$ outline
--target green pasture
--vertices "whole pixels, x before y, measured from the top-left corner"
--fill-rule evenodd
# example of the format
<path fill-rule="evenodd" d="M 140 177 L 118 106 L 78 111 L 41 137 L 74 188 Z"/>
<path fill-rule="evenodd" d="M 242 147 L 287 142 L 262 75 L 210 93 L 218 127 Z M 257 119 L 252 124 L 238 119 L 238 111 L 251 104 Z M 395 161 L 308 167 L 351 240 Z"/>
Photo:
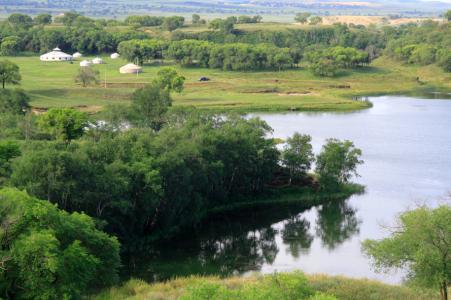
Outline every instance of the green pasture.
<path fill-rule="evenodd" d="M 167 62 L 163 65 L 171 65 L 187 78 L 184 93 L 174 95 L 175 105 L 195 106 L 204 109 L 250 111 L 272 111 L 295 110 L 309 111 L 322 110 L 355 110 L 367 107 L 369 103 L 351 100 L 355 96 L 360 96 L 380 94 L 405 94 L 412 91 L 431 90 L 451 90 L 451 76 L 435 66 L 418 67 L 401 65 L 385 58 L 377 59 L 370 67 L 344 72 L 335 78 L 321 78 L 313 76 L 309 71 L 302 68 L 283 71 L 236 72 L 190 67 L 183 67 Z M 79 69 L 79 60 L 72 64 L 65 62 L 41 62 L 37 56 L 31 57 L 12 57 L 6 58 L 19 65 L 22 76 L 21 87 L 29 93 L 33 108 L 66 107 L 73 107 L 92 112 L 96 112 L 109 103 L 129 103 L 131 95 L 135 89 L 152 81 L 163 64 L 157 63 L 145 65 L 143 74 L 119 74 L 119 68 L 128 62 L 121 59 L 112 61 L 109 56 L 103 57 L 107 64 L 94 66 L 100 73 L 101 84 L 84 88 L 74 82 L 74 78 Z M 201 75 L 212 79 L 208 82 L 198 82 Z"/>

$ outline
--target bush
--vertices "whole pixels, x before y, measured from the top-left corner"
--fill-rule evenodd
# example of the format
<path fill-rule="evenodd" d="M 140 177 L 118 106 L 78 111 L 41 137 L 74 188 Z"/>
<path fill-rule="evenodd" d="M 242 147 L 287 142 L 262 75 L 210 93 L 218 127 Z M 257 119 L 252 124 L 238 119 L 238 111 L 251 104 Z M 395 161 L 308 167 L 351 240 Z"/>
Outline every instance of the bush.
<path fill-rule="evenodd" d="M 46 201 L 42 201 L 31 197 L 25 193 L 14 189 L 2 189 L 0 193 L 1 248 L 0 249 L 2 268 L 0 272 L 0 294 L 9 296 L 14 299 L 77 299 L 88 290 L 111 285 L 117 281 L 117 273 L 120 262 L 119 255 L 119 244 L 116 239 L 96 229 L 94 220 L 87 216 L 79 213 L 69 214 L 60 210 L 55 206 Z"/>

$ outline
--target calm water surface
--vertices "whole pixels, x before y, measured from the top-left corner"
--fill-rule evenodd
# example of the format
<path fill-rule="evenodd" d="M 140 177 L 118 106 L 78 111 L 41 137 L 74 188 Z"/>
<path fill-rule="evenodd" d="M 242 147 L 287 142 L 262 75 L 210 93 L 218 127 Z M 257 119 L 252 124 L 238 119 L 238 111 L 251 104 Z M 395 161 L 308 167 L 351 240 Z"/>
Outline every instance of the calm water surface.
<path fill-rule="evenodd" d="M 360 252 L 360 241 L 369 238 L 381 238 L 387 234 L 380 225 L 389 224 L 399 212 L 419 204 L 435 205 L 449 201 L 448 195 L 451 191 L 451 101 L 441 100 L 424 100 L 393 96 L 370 98 L 374 105 L 372 109 L 351 113 L 315 113 L 257 114 L 274 129 L 274 137 L 285 138 L 297 131 L 312 135 L 315 152 L 319 151 L 326 138 L 350 139 L 363 150 L 365 163 L 359 170 L 361 176 L 355 180 L 366 186 L 366 194 L 354 196 L 340 203 L 330 204 L 305 211 L 293 207 L 241 213 L 241 215 L 219 217 L 213 222 L 205 222 L 194 234 L 192 231 L 135 258 L 128 263 L 125 274 L 151 281 L 192 274 L 217 274 L 222 276 L 255 272 L 270 273 L 277 271 L 303 270 L 308 273 L 324 273 L 376 279 L 391 283 L 401 282 L 402 274 L 396 273 L 385 275 L 377 274 L 372 271 L 368 260 Z"/>

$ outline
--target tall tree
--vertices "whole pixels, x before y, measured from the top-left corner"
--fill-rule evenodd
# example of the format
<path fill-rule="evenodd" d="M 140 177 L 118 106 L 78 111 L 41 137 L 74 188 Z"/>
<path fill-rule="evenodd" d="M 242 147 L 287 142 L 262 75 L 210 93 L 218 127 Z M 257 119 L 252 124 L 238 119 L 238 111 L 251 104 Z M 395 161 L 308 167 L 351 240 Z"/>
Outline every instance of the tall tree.
<path fill-rule="evenodd" d="M 363 244 L 363 250 L 372 260 L 377 271 L 387 272 L 392 269 L 403 269 L 408 272 L 407 277 L 413 284 L 429 287 L 435 287 L 440 289 L 441 299 L 448 300 L 448 287 L 451 283 L 451 208 L 449 205 L 442 205 L 434 209 L 423 206 L 416 209 L 402 213 L 398 218 L 396 224 L 391 231 L 391 236 L 380 240 L 366 240 Z"/>
<path fill-rule="evenodd" d="M 12 62 L 8 60 L 2 60 L 4 61 L 0 61 L 0 80 L 2 83 L 2 88 L 4 89 L 6 85 L 6 84 L 10 84 L 15 85 L 19 84 L 21 80 L 21 74 L 20 76 L 19 66 Z"/>
<path fill-rule="evenodd" d="M 341 184 L 346 183 L 350 180 L 352 176 L 358 176 L 357 169 L 358 165 L 364 163 L 361 159 L 362 151 L 354 146 L 352 142 L 347 140 L 343 141 L 335 139 L 328 139 L 321 152 L 316 159 L 316 172 L 319 177 L 319 184 L 322 189 L 332 189 L 336 188 Z"/>
<path fill-rule="evenodd" d="M 303 24 L 307 23 L 309 18 L 312 15 L 309 13 L 304 12 L 302 13 L 297 13 L 295 17 L 295 21 Z"/>
<path fill-rule="evenodd" d="M 78 72 L 74 79 L 76 83 L 80 83 L 83 87 L 86 87 L 91 84 L 98 84 L 99 82 L 99 71 L 94 69 L 90 67 L 81 67 Z"/>
<path fill-rule="evenodd" d="M 294 179 L 304 176 L 310 170 L 312 162 L 314 161 L 314 157 L 313 150 L 311 143 L 311 137 L 308 135 L 303 135 L 296 133 L 290 138 L 288 138 L 285 146 L 282 152 L 282 161 L 285 166 L 289 169 L 290 173 L 290 182 Z"/>
<path fill-rule="evenodd" d="M 51 135 L 53 138 L 61 140 L 67 143 L 69 143 L 74 139 L 81 137 L 84 133 L 88 125 L 88 118 L 87 114 L 73 109 L 65 108 L 59 109 L 53 108 L 39 118 L 38 123 L 40 128 L 45 132 Z"/>

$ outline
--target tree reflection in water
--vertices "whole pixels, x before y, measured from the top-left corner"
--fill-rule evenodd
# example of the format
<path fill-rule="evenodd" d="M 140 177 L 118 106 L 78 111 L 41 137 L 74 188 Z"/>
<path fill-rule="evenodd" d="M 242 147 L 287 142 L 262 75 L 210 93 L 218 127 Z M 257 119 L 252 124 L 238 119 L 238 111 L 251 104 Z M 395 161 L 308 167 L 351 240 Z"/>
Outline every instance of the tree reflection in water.
<path fill-rule="evenodd" d="M 313 229 L 302 207 L 280 207 L 262 210 L 242 212 L 237 215 L 222 215 L 202 224 L 199 228 L 188 231 L 174 239 L 155 246 L 147 252 L 135 254 L 125 261 L 124 278 L 135 277 L 142 278 L 149 281 L 156 280 L 163 280 L 178 276 L 201 275 L 214 275 L 227 276 L 241 274 L 251 271 L 259 271 L 265 265 L 272 265 L 279 253 L 278 236 L 287 247 L 287 253 L 296 258 L 308 253 L 315 238 L 319 238 L 327 249 L 332 250 L 351 237 L 359 231 L 360 222 L 356 216 L 356 210 L 345 201 L 336 201 L 320 206 L 317 210 L 316 224 Z"/>
<path fill-rule="evenodd" d="M 318 215 L 316 223 L 316 234 L 321 240 L 323 244 L 327 249 L 332 250 L 334 249 L 353 236 L 353 235 L 358 234 L 361 222 L 356 216 L 356 210 L 350 206 L 347 201 L 340 201 L 336 202 L 331 202 L 321 206 L 318 210 Z"/>
<path fill-rule="evenodd" d="M 310 222 L 298 215 L 291 218 L 284 223 L 284 227 L 281 231 L 282 239 L 285 244 L 289 245 L 288 251 L 293 257 L 298 258 L 301 252 L 304 253 L 308 253 L 314 238 L 309 232 L 310 228 Z"/>

